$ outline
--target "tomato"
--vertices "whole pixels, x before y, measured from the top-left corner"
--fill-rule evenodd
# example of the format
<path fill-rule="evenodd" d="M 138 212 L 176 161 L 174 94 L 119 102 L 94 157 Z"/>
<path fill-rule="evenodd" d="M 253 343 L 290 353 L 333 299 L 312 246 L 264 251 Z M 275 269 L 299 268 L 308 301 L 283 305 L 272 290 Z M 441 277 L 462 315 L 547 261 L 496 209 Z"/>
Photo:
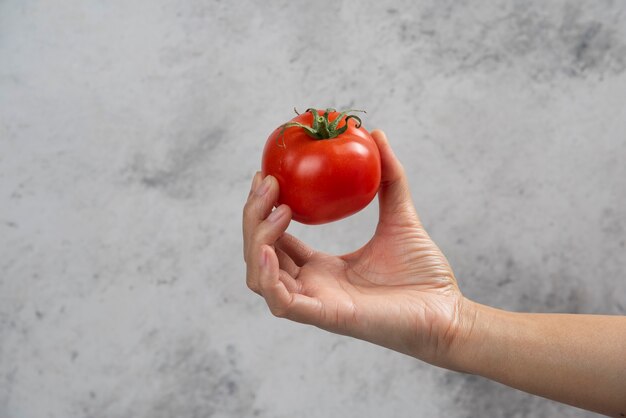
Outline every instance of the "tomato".
<path fill-rule="evenodd" d="M 277 179 L 280 186 L 280 192 L 277 204 L 286 204 L 291 208 L 294 220 L 311 225 L 332 222 L 356 213 L 368 205 L 376 194 L 380 185 L 381 173 L 380 153 L 371 135 L 361 125 L 360 119 L 349 113 L 354 111 L 337 112 L 332 109 L 320 110 L 310 109 L 275 129 L 269 137 L 265 146 L 262 159 L 262 175 L 272 175 Z"/>

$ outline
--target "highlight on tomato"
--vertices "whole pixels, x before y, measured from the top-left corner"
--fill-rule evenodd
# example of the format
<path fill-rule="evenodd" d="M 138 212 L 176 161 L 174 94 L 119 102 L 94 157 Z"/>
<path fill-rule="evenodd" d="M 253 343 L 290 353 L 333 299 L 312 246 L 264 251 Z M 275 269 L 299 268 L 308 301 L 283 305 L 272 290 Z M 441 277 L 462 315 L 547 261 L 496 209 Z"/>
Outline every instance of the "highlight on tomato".
<path fill-rule="evenodd" d="M 277 204 L 286 204 L 291 208 L 294 220 L 311 225 L 332 222 L 349 216 L 365 208 L 375 196 L 380 186 L 381 174 L 380 154 L 375 142 L 367 130 L 362 127 L 361 119 L 352 113 L 364 111 L 348 110 L 339 112 L 334 109 L 319 110 L 311 108 L 274 130 L 267 140 L 262 157 L 262 175 L 272 175 L 278 180 L 280 192 Z"/>

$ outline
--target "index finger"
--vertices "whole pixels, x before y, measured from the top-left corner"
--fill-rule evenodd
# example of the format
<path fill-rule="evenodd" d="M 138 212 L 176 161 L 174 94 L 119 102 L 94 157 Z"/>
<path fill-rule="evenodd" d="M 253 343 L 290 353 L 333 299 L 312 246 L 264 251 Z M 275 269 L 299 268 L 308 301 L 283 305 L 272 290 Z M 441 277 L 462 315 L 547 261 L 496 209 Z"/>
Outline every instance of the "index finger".
<path fill-rule="evenodd" d="M 250 197 L 254 191 L 258 186 L 262 180 L 262 173 L 259 171 L 257 171 L 253 177 L 253 178 L 250 190 L 248 196 L 249 199 Z"/>
<path fill-rule="evenodd" d="M 268 216 L 271 212 L 278 198 L 279 190 L 277 180 L 271 176 L 267 176 L 263 179 L 261 173 L 257 173 L 253 181 L 253 185 L 243 211 L 242 227 L 243 231 L 244 247 L 244 259 L 247 261 L 252 236 L 257 228 Z"/>

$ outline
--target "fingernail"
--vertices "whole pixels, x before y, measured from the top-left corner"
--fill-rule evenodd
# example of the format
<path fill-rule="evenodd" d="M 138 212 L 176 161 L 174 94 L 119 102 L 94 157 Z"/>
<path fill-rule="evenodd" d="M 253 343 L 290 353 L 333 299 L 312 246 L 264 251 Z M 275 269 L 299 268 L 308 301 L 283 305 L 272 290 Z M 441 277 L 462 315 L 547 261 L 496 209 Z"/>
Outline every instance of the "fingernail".
<path fill-rule="evenodd" d="M 260 256 L 260 266 L 264 268 L 267 264 L 268 259 L 267 254 L 265 250 L 262 250 Z"/>
<path fill-rule="evenodd" d="M 270 222 L 275 222 L 279 220 L 284 214 L 284 206 L 280 206 L 274 210 L 268 217 L 267 220 Z"/>
<path fill-rule="evenodd" d="M 271 182 L 271 181 L 268 175 L 257 188 L 255 192 L 258 196 L 261 196 L 265 194 L 269 189 Z"/>

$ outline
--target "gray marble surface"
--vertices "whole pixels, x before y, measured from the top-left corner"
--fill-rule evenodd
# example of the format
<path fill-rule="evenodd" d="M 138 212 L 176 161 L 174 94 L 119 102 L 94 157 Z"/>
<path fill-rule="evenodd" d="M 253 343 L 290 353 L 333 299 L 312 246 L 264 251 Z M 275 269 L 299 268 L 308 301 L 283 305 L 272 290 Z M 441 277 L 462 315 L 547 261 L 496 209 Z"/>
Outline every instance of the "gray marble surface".
<path fill-rule="evenodd" d="M 626 3 L 619 1 L 336 1 L 173 1 L 4 0 L 0 2 L 0 418 L 71 417 L 584 417 L 592 415 L 475 377 L 452 373 L 368 344 L 271 317 L 263 301 L 245 287 L 241 253 L 240 212 L 267 135 L 298 107 L 367 108 L 366 128 L 383 127 L 407 169 L 417 207 L 429 231 L 451 261 L 465 295 L 482 303 L 513 310 L 626 314 Z M 375 203 L 350 219 L 318 227 L 291 225 L 289 230 L 319 249 L 340 253 L 357 248 L 373 233 L 377 216 Z"/>

